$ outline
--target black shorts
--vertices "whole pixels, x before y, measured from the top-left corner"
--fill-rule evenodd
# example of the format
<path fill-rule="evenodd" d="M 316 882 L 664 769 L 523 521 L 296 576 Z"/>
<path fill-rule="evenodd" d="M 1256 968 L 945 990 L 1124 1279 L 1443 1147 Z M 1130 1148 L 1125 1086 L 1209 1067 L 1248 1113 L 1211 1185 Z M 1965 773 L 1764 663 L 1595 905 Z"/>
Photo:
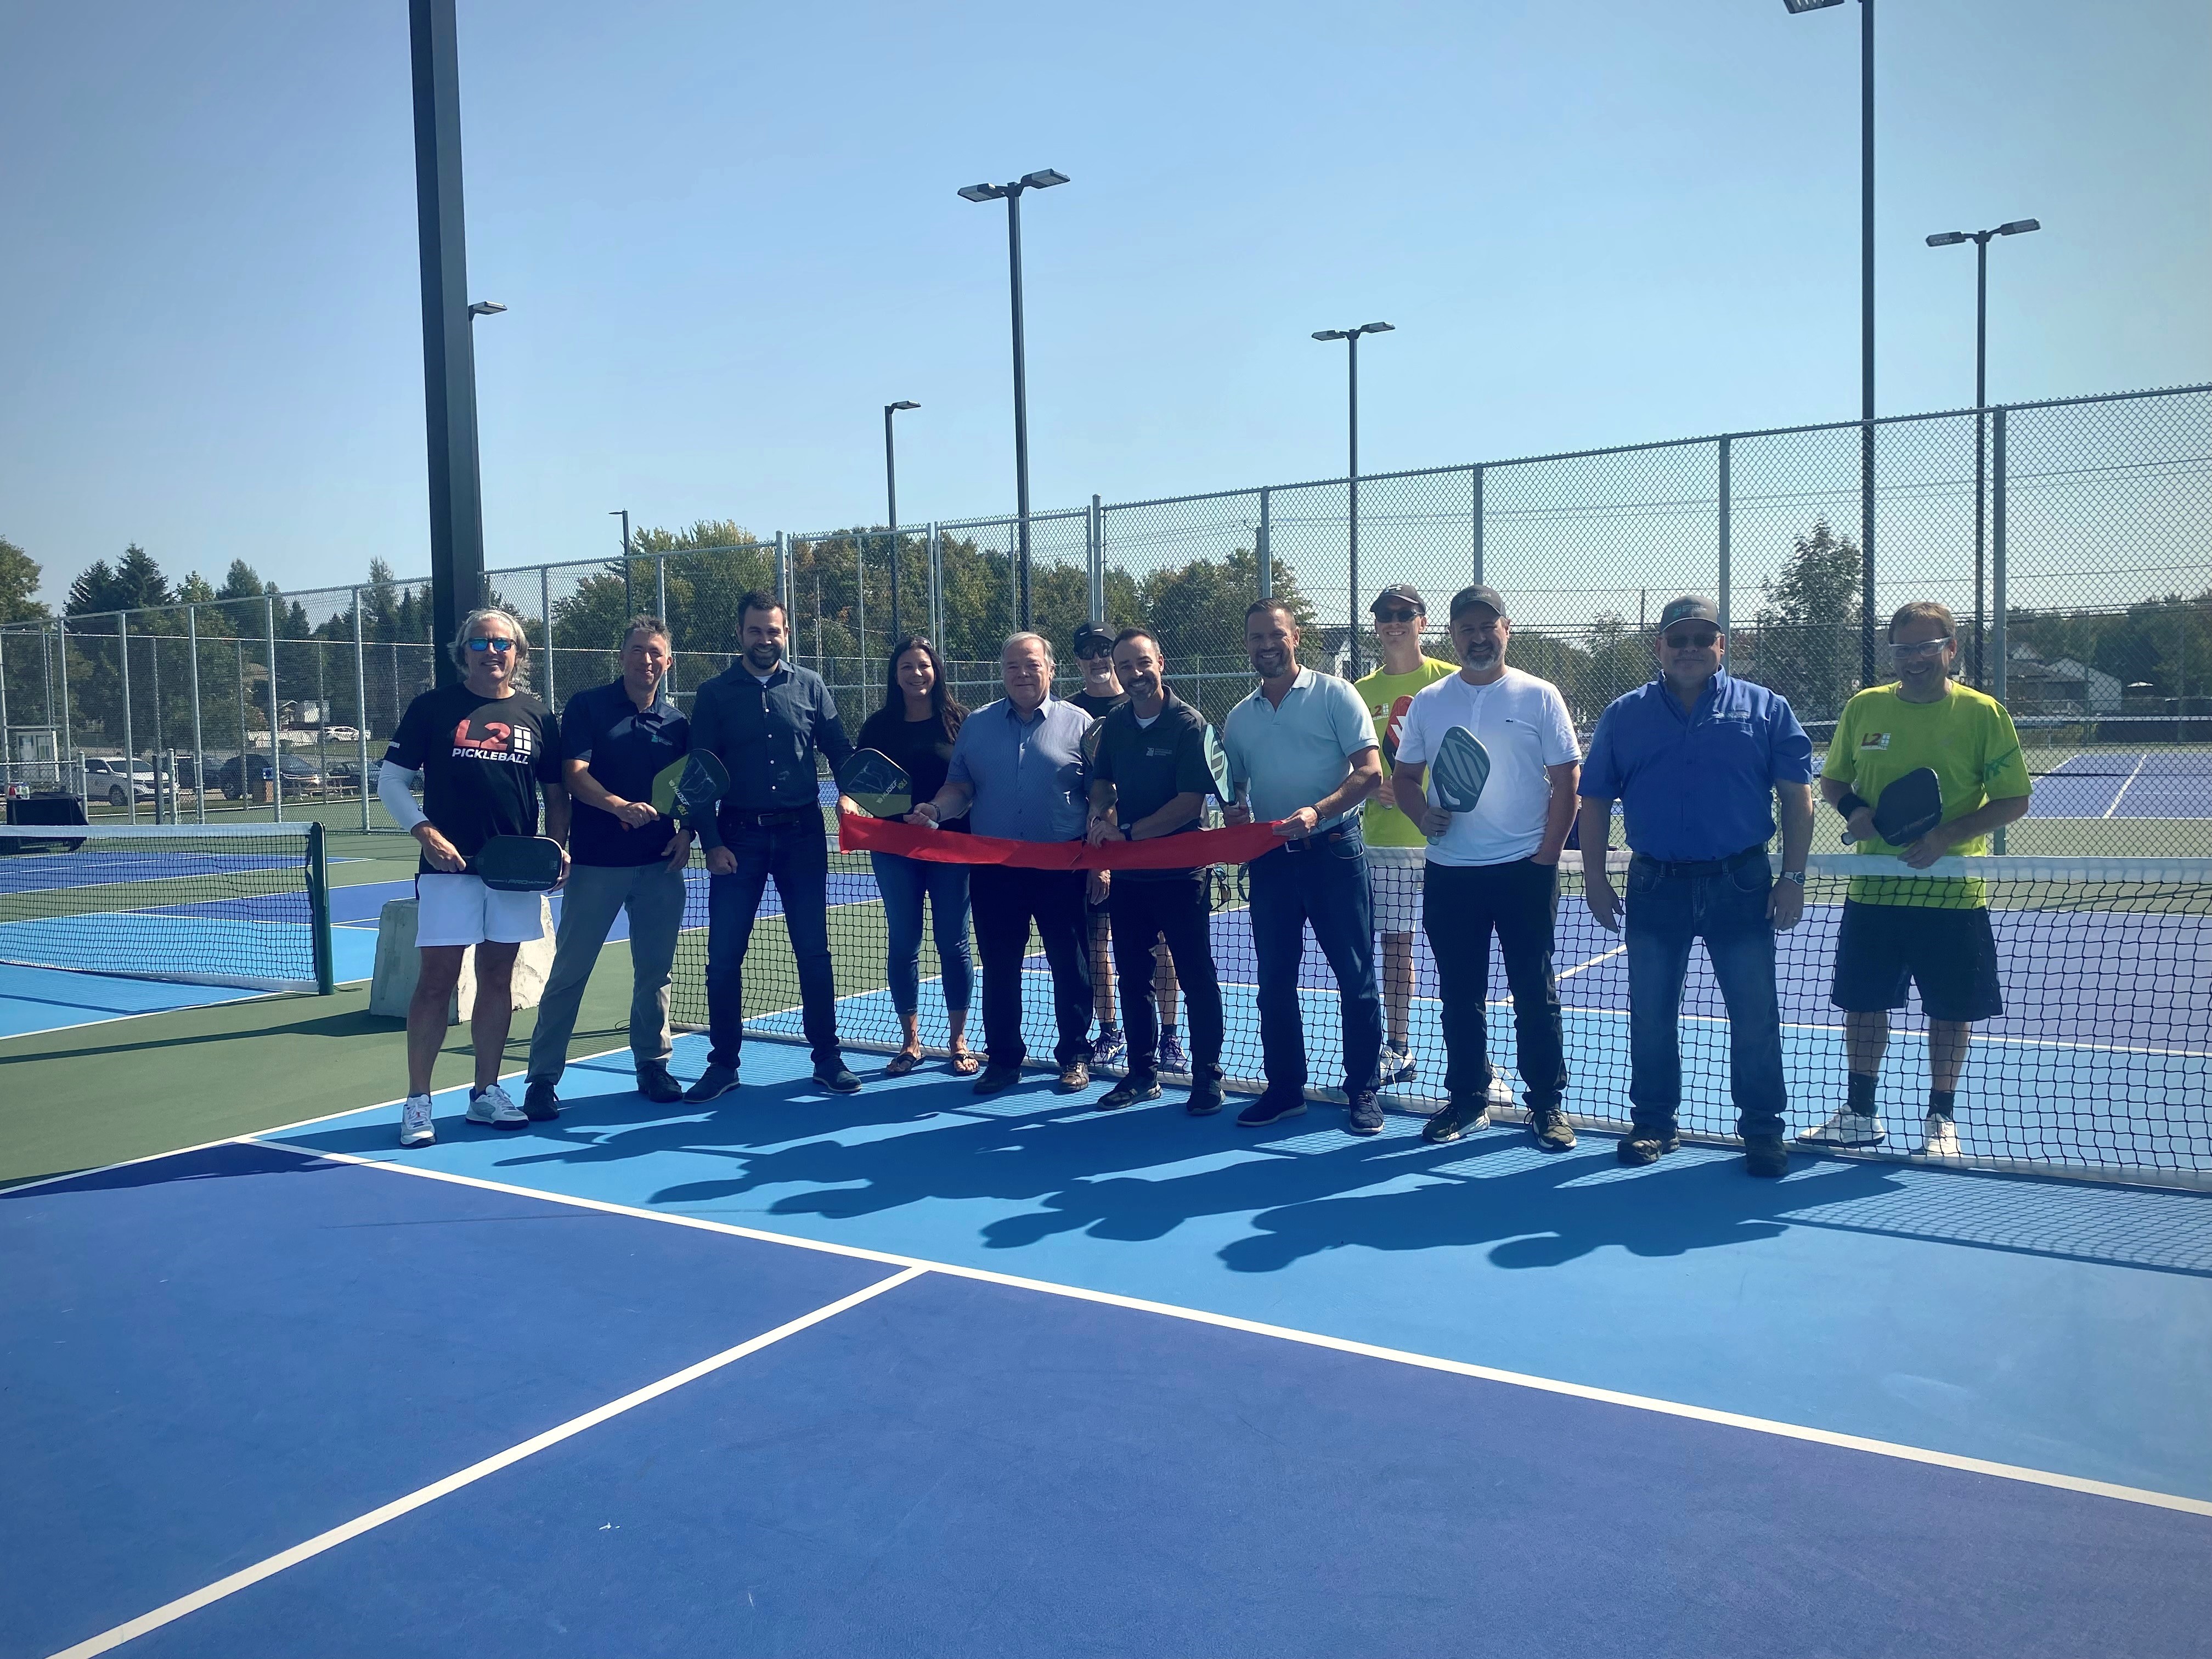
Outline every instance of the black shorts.
<path fill-rule="evenodd" d="M 1847 1012 L 1898 1010 L 1906 1006 L 1908 985 L 1917 983 L 1923 1008 L 1929 1019 L 1971 1023 L 2001 1014 L 2003 1011 L 1992 927 L 1986 908 L 1963 909 L 1870 904 L 1847 901 L 1843 908 L 1832 988 L 1832 1002 Z"/>

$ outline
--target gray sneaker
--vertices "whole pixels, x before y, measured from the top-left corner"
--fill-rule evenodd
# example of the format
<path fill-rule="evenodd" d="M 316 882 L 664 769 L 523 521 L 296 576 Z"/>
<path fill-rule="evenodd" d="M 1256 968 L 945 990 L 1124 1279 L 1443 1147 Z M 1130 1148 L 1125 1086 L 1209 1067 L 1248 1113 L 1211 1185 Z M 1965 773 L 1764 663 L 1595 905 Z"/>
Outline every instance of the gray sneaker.
<path fill-rule="evenodd" d="M 1127 1049 L 1125 1036 L 1118 1027 L 1102 1026 L 1093 1042 L 1091 1064 L 1093 1068 L 1102 1070 L 1120 1066 L 1125 1062 Z"/>
<path fill-rule="evenodd" d="M 1157 1054 L 1157 1070 L 1179 1075 L 1189 1075 L 1190 1062 L 1178 1035 L 1172 1031 L 1163 1032 L 1158 1042 Z"/>
<path fill-rule="evenodd" d="M 502 1130 L 514 1130 L 525 1127 L 529 1120 L 499 1084 L 495 1084 L 481 1091 L 472 1090 L 465 1115 L 469 1121 Z"/>

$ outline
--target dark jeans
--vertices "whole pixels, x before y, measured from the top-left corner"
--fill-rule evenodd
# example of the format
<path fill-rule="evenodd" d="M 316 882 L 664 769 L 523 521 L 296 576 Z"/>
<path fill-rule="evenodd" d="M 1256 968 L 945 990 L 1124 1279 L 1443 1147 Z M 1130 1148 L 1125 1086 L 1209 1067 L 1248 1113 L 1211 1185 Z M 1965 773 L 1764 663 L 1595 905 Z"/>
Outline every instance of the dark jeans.
<path fill-rule="evenodd" d="M 1664 1128 L 1674 1123 L 1680 1097 L 1680 1007 L 1693 939 L 1703 938 L 1730 1026 L 1730 1084 L 1741 1135 L 1782 1134 L 1787 1095 L 1781 1048 L 1774 931 L 1765 912 L 1771 878 L 1764 855 L 1727 872 L 1699 876 L 1666 876 L 1650 860 L 1633 859 L 1628 873 L 1625 926 L 1631 1001 L 1631 1115 L 1638 1127 Z"/>
<path fill-rule="evenodd" d="M 878 852 L 870 854 L 871 865 L 884 902 L 888 933 L 887 975 L 895 1011 L 902 1016 L 915 1016 L 919 1006 L 919 957 L 924 925 L 924 902 L 927 897 L 939 965 L 943 996 L 947 1011 L 964 1012 L 970 1007 L 973 969 L 969 933 L 969 868 Z"/>
<path fill-rule="evenodd" d="M 1256 957 L 1261 1042 L 1267 1095 L 1275 1097 L 1302 1095 L 1309 1079 L 1299 990 L 1305 927 L 1309 922 L 1338 983 L 1346 1092 L 1374 1087 L 1383 1026 L 1373 960 L 1373 928 L 1368 865 L 1363 842 L 1355 830 L 1336 839 L 1291 845 L 1267 853 L 1248 866 L 1249 914 Z"/>
<path fill-rule="evenodd" d="M 827 933 L 827 848 L 817 813 L 810 811 L 787 823 L 739 826 L 726 843 L 736 860 L 736 873 L 710 877 L 708 990 L 712 1063 L 737 1066 L 743 1037 L 743 963 L 764 889 L 773 878 L 796 966 L 803 1010 L 803 1028 L 817 1067 L 842 1060 L 836 1027 L 835 979 Z"/>
<path fill-rule="evenodd" d="M 1455 1099 L 1480 1100 L 1492 1080 L 1486 1011 L 1492 933 L 1494 928 L 1513 1001 L 1518 1066 L 1530 1108 L 1553 1108 L 1561 1102 L 1567 1082 L 1559 991 L 1553 958 L 1559 887 L 1558 867 L 1526 860 L 1462 868 L 1428 863 L 1424 878 L 1423 924 L 1436 962 L 1447 1055 L 1446 1091 Z"/>
<path fill-rule="evenodd" d="M 1109 890 L 1115 965 L 1121 981 L 1129 1077 L 1147 1079 L 1155 1073 L 1159 1029 L 1153 975 L 1152 940 L 1164 935 L 1186 1000 L 1192 1039 L 1193 1081 L 1220 1079 L 1224 1029 L 1223 1003 L 1211 948 L 1210 876 L 1206 871 L 1168 877 L 1117 872 Z"/>
<path fill-rule="evenodd" d="M 1033 921 L 1051 972 L 1058 1038 L 1054 1055 L 1060 1066 L 1091 1057 L 1091 993 L 1084 872 L 979 866 L 970 871 L 969 893 L 977 946 L 981 957 L 985 1048 L 991 1066 L 1018 1066 L 1028 1054 L 1023 1029 L 1023 967 Z"/>

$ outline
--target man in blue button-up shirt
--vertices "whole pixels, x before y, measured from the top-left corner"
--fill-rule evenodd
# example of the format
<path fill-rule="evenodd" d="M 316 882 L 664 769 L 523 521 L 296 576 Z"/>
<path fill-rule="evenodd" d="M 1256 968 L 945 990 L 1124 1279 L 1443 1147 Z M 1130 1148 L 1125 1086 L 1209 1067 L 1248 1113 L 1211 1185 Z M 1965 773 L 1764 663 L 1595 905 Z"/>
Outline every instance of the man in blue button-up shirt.
<path fill-rule="evenodd" d="M 1632 1134 L 1617 1147 L 1620 1163 L 1645 1165 L 1679 1146 L 1676 1124 L 1681 1087 L 1678 1019 L 1692 939 L 1702 936 L 1730 1019 L 1730 1086 L 1750 1174 L 1777 1177 L 1787 1170 L 1783 1114 L 1786 1103 L 1775 970 L 1775 933 L 1799 921 L 1813 822 L 1810 741 L 1784 696 L 1722 672 L 1726 641 L 1712 600 L 1684 595 L 1663 608 L 1656 634 L 1659 678 L 1614 701 L 1600 718 L 1581 776 L 1580 843 L 1589 907 L 1602 927 L 1619 931 L 1624 908 L 1604 869 L 1614 799 L 1622 801 L 1631 852 L 1625 921 L 1630 1002 Z M 1783 834 L 1783 880 L 1772 881 L 1766 848 L 1775 831 L 1778 799 Z"/>
<path fill-rule="evenodd" d="M 1010 635 L 1002 650 L 1002 678 L 1007 696 L 969 714 L 955 741 L 945 784 L 933 800 L 919 804 L 908 821 L 929 827 L 968 813 L 975 835 L 1020 841 L 1067 842 L 1083 839 L 1088 815 L 1088 791 L 1082 744 L 1093 718 L 1076 705 L 1049 696 L 1054 665 L 1049 642 L 1033 632 Z M 970 872 L 970 904 L 982 973 L 983 1017 L 988 1065 L 973 1087 L 978 1094 L 994 1094 L 1015 1082 L 1027 1052 L 1023 1032 L 1023 966 L 1033 921 L 1051 972 L 1058 1036 L 1055 1050 L 1061 1090 L 1073 1093 L 1088 1085 L 1091 998 L 1085 873 L 979 865 Z"/>

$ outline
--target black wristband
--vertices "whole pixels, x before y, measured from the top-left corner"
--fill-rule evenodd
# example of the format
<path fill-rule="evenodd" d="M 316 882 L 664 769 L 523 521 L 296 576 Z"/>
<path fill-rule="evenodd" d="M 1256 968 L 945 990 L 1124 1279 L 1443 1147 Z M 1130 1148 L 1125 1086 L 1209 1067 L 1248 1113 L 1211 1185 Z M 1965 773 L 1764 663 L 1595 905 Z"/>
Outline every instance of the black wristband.
<path fill-rule="evenodd" d="M 1863 809 L 1871 810 L 1871 804 L 1853 793 L 1847 791 L 1834 804 L 1837 811 L 1847 820 L 1857 811 Z"/>

